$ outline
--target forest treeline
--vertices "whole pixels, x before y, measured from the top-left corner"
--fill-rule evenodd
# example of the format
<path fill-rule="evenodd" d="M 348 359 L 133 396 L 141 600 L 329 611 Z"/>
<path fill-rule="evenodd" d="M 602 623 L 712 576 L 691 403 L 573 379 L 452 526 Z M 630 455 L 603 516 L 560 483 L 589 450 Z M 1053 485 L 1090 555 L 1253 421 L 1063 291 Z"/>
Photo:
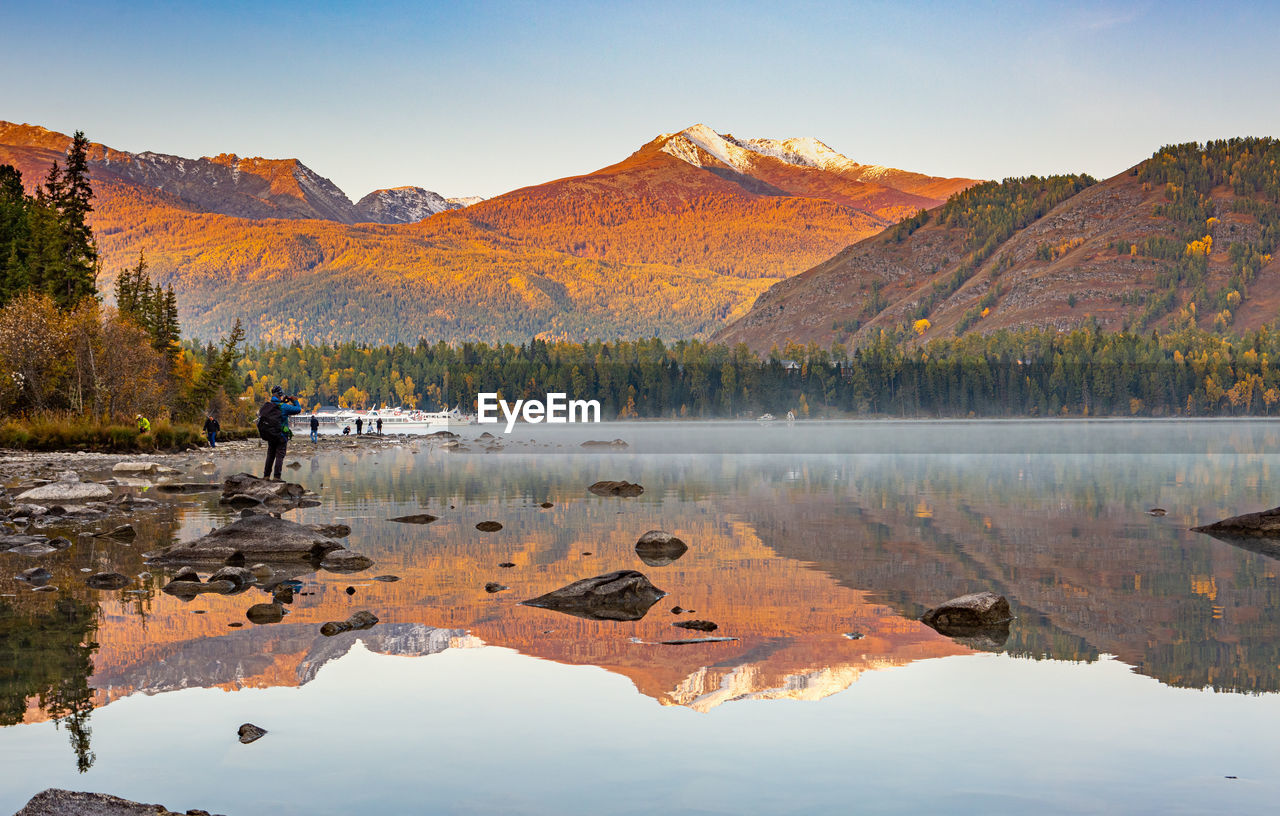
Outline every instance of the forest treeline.
<path fill-rule="evenodd" d="M 882 332 L 858 349 L 789 345 L 760 359 L 747 348 L 688 341 L 667 344 L 657 339 L 577 344 L 534 340 L 521 345 L 427 344 L 372 347 L 354 344 L 249 348 L 240 364 L 246 396 L 260 400 L 275 383 L 302 397 L 307 408 L 328 405 L 350 408 L 395 406 L 473 410 L 477 392 L 494 390 L 507 399 L 540 398 L 553 391 L 600 400 L 606 417 L 739 417 L 793 410 L 800 416 L 1201 416 L 1271 414 L 1280 398 L 1280 332 L 1265 328 L 1232 340 L 1187 324 L 1167 333 L 1103 332 L 1093 325 L 1070 332 L 1033 329 L 935 340 L 925 345 L 911 345 L 904 333 Z"/>
<path fill-rule="evenodd" d="M 64 164 L 54 161 L 33 194 L 26 193 L 21 173 L 11 165 L 0 165 L 0 417 L 26 419 L 24 428 L 4 428 L 3 440 L 26 444 L 29 428 L 46 426 L 48 417 L 73 418 L 87 440 L 125 447 L 139 435 L 133 420 L 138 415 L 160 420 L 153 438 L 178 439 L 167 422 L 197 422 L 209 409 L 230 416 L 247 413 L 236 398 L 242 389 L 235 370 L 244 333 L 237 323 L 224 341 L 197 349 L 182 348 L 176 292 L 151 281 L 145 257 L 116 276 L 115 308 L 103 307 L 97 287 L 99 264 L 96 239 L 87 221 L 93 198 L 86 159 L 89 141 L 77 131 L 67 151 Z"/>

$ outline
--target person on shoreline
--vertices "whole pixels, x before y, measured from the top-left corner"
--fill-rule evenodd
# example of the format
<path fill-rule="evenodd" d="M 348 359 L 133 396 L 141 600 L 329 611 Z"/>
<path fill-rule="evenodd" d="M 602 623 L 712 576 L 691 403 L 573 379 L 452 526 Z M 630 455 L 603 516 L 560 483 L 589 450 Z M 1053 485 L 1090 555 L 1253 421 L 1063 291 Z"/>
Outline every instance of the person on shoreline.
<path fill-rule="evenodd" d="M 362 431 L 364 423 L 363 419 L 361 417 L 357 417 L 355 422 L 356 426 L 356 432 L 357 436 L 362 435 Z"/>
<path fill-rule="evenodd" d="M 314 412 L 310 418 L 310 438 L 312 443 L 318 443 L 318 438 L 319 422 L 317 417 Z"/>
<path fill-rule="evenodd" d="M 211 448 L 216 448 L 216 438 L 217 434 L 220 430 L 220 425 L 219 421 L 209 414 L 204 422 L 203 429 Z"/>
<path fill-rule="evenodd" d="M 380 416 L 376 421 L 376 427 L 377 435 L 381 436 L 383 431 L 383 421 Z"/>
<path fill-rule="evenodd" d="M 139 434 L 145 434 L 150 432 L 150 421 L 140 413 L 136 415 L 137 428 L 138 428 Z"/>
<path fill-rule="evenodd" d="M 288 441 L 292 434 L 287 417 L 301 413 L 301 407 L 295 397 L 286 397 L 281 386 L 272 386 L 270 399 L 261 406 L 257 421 L 259 434 L 268 444 L 262 479 L 273 479 L 280 482 Z"/>

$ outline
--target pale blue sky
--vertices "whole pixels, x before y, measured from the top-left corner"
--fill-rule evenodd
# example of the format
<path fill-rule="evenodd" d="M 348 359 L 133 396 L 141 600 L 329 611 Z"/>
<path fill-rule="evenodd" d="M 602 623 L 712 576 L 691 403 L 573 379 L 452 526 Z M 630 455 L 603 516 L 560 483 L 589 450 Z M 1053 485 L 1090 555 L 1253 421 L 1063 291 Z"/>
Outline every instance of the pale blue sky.
<path fill-rule="evenodd" d="M 553 3 L 267 2 L 9 2 L 0 13 L 0 119 L 39 124 L 68 133 L 77 128 L 113 147 L 197 156 L 225 152 L 272 157 L 295 156 L 357 198 L 377 187 L 417 184 L 448 195 L 493 194 L 614 163 L 654 136 L 699 122 L 742 137 L 816 136 L 853 159 L 944 175 L 987 177 L 1079 170 L 1109 176 L 1143 159 L 1164 143 L 1241 135 L 1280 135 L 1280 52 L 1273 43 L 1280 12 L 1274 3 L 734 2 Z"/>

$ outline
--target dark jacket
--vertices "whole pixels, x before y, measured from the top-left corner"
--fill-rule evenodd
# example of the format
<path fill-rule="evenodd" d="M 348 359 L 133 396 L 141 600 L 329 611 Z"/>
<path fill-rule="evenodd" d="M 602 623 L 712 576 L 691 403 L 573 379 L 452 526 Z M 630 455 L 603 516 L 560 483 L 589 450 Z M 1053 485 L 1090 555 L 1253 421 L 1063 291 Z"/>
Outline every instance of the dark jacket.
<path fill-rule="evenodd" d="M 273 397 L 262 405 L 259 412 L 257 423 L 260 436 L 265 439 L 287 439 L 291 434 L 288 424 L 288 417 L 301 412 L 301 406 L 294 402 L 285 401 L 277 397 Z"/>
<path fill-rule="evenodd" d="M 310 429 L 313 431 L 317 431 L 319 428 L 319 421 L 317 417 L 313 415 L 310 420 Z"/>
<path fill-rule="evenodd" d="M 203 425 L 203 429 L 206 434 L 211 433 L 216 433 L 220 431 L 220 422 L 214 418 L 208 417 Z"/>

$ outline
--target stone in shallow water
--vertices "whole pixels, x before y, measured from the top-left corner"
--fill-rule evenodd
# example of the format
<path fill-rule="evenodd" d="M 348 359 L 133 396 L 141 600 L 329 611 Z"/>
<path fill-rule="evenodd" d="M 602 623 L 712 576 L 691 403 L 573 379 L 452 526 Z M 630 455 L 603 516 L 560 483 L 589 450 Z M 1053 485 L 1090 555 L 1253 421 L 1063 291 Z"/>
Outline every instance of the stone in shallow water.
<path fill-rule="evenodd" d="M 33 488 L 16 496 L 16 501 L 33 503 L 46 502 L 70 502 L 109 499 L 113 496 L 110 488 L 100 484 L 81 482 L 55 482 L 39 487 Z"/>
<path fill-rule="evenodd" d="M 682 628 L 692 630 L 709 632 L 717 630 L 719 628 L 717 624 L 713 622 L 704 620 L 696 619 L 692 620 L 681 621 L 670 624 L 674 627 Z"/>
<path fill-rule="evenodd" d="M 394 522 L 412 524 L 429 524 L 439 519 L 436 516 L 424 513 L 411 515 L 388 519 Z"/>
<path fill-rule="evenodd" d="M 489 582 L 484 586 L 485 591 L 492 594 L 508 589 L 509 587 L 496 582 Z"/>
<path fill-rule="evenodd" d="M 240 726 L 238 730 L 238 739 L 243 744 L 249 744 L 259 739 L 269 733 L 265 729 L 250 723 L 245 723 Z"/>
<path fill-rule="evenodd" d="M 642 619 L 653 604 L 667 594 L 657 588 L 642 573 L 632 570 L 621 570 L 577 581 L 533 599 L 522 601 L 523 605 L 538 607 L 594 620 L 633 621 Z"/>
<path fill-rule="evenodd" d="M 90 575 L 85 580 L 85 584 L 91 588 L 103 590 L 112 590 L 121 589 L 129 585 L 130 581 L 127 577 L 122 574 L 115 572 L 106 572 Z"/>
<path fill-rule="evenodd" d="M 260 603 L 252 606 L 246 611 L 246 616 L 250 622 L 261 625 L 265 624 L 278 623 L 283 619 L 284 613 L 283 607 L 278 603 Z"/>
<path fill-rule="evenodd" d="M 1004 596 L 988 591 L 984 591 L 954 598 L 928 611 L 921 617 L 921 621 L 935 629 L 963 627 L 984 627 L 1008 622 L 1012 617 L 1008 601 Z"/>
<path fill-rule="evenodd" d="M 19 573 L 15 578 L 22 581 L 29 583 L 34 586 L 42 586 L 48 582 L 52 577 L 51 573 L 43 567 L 33 567 Z"/>
<path fill-rule="evenodd" d="M 589 486 L 588 490 L 595 495 L 602 496 L 636 497 L 644 493 L 643 486 L 625 481 L 615 481 L 605 480 L 596 482 Z"/>
<path fill-rule="evenodd" d="M 475 524 L 476 529 L 482 532 L 495 532 L 503 529 L 503 525 L 496 521 L 488 520 Z"/>
<path fill-rule="evenodd" d="M 324 623 L 321 628 L 321 634 L 327 637 L 339 634 L 343 632 L 368 629 L 377 624 L 379 620 L 373 613 L 363 610 L 354 613 L 345 621 L 333 621 Z"/>
<path fill-rule="evenodd" d="M 155 554 L 149 554 L 149 560 L 159 563 L 225 563 L 236 560 L 252 559 L 256 561 L 308 560 L 324 558 L 328 553 L 343 548 L 341 542 L 317 532 L 314 528 L 269 515 L 255 515 L 239 519 L 202 537 Z"/>
<path fill-rule="evenodd" d="M 667 532 L 654 530 L 646 532 L 642 535 L 635 546 L 636 555 L 648 566 L 666 566 L 677 560 L 687 552 L 688 546 L 682 540 Z"/>

